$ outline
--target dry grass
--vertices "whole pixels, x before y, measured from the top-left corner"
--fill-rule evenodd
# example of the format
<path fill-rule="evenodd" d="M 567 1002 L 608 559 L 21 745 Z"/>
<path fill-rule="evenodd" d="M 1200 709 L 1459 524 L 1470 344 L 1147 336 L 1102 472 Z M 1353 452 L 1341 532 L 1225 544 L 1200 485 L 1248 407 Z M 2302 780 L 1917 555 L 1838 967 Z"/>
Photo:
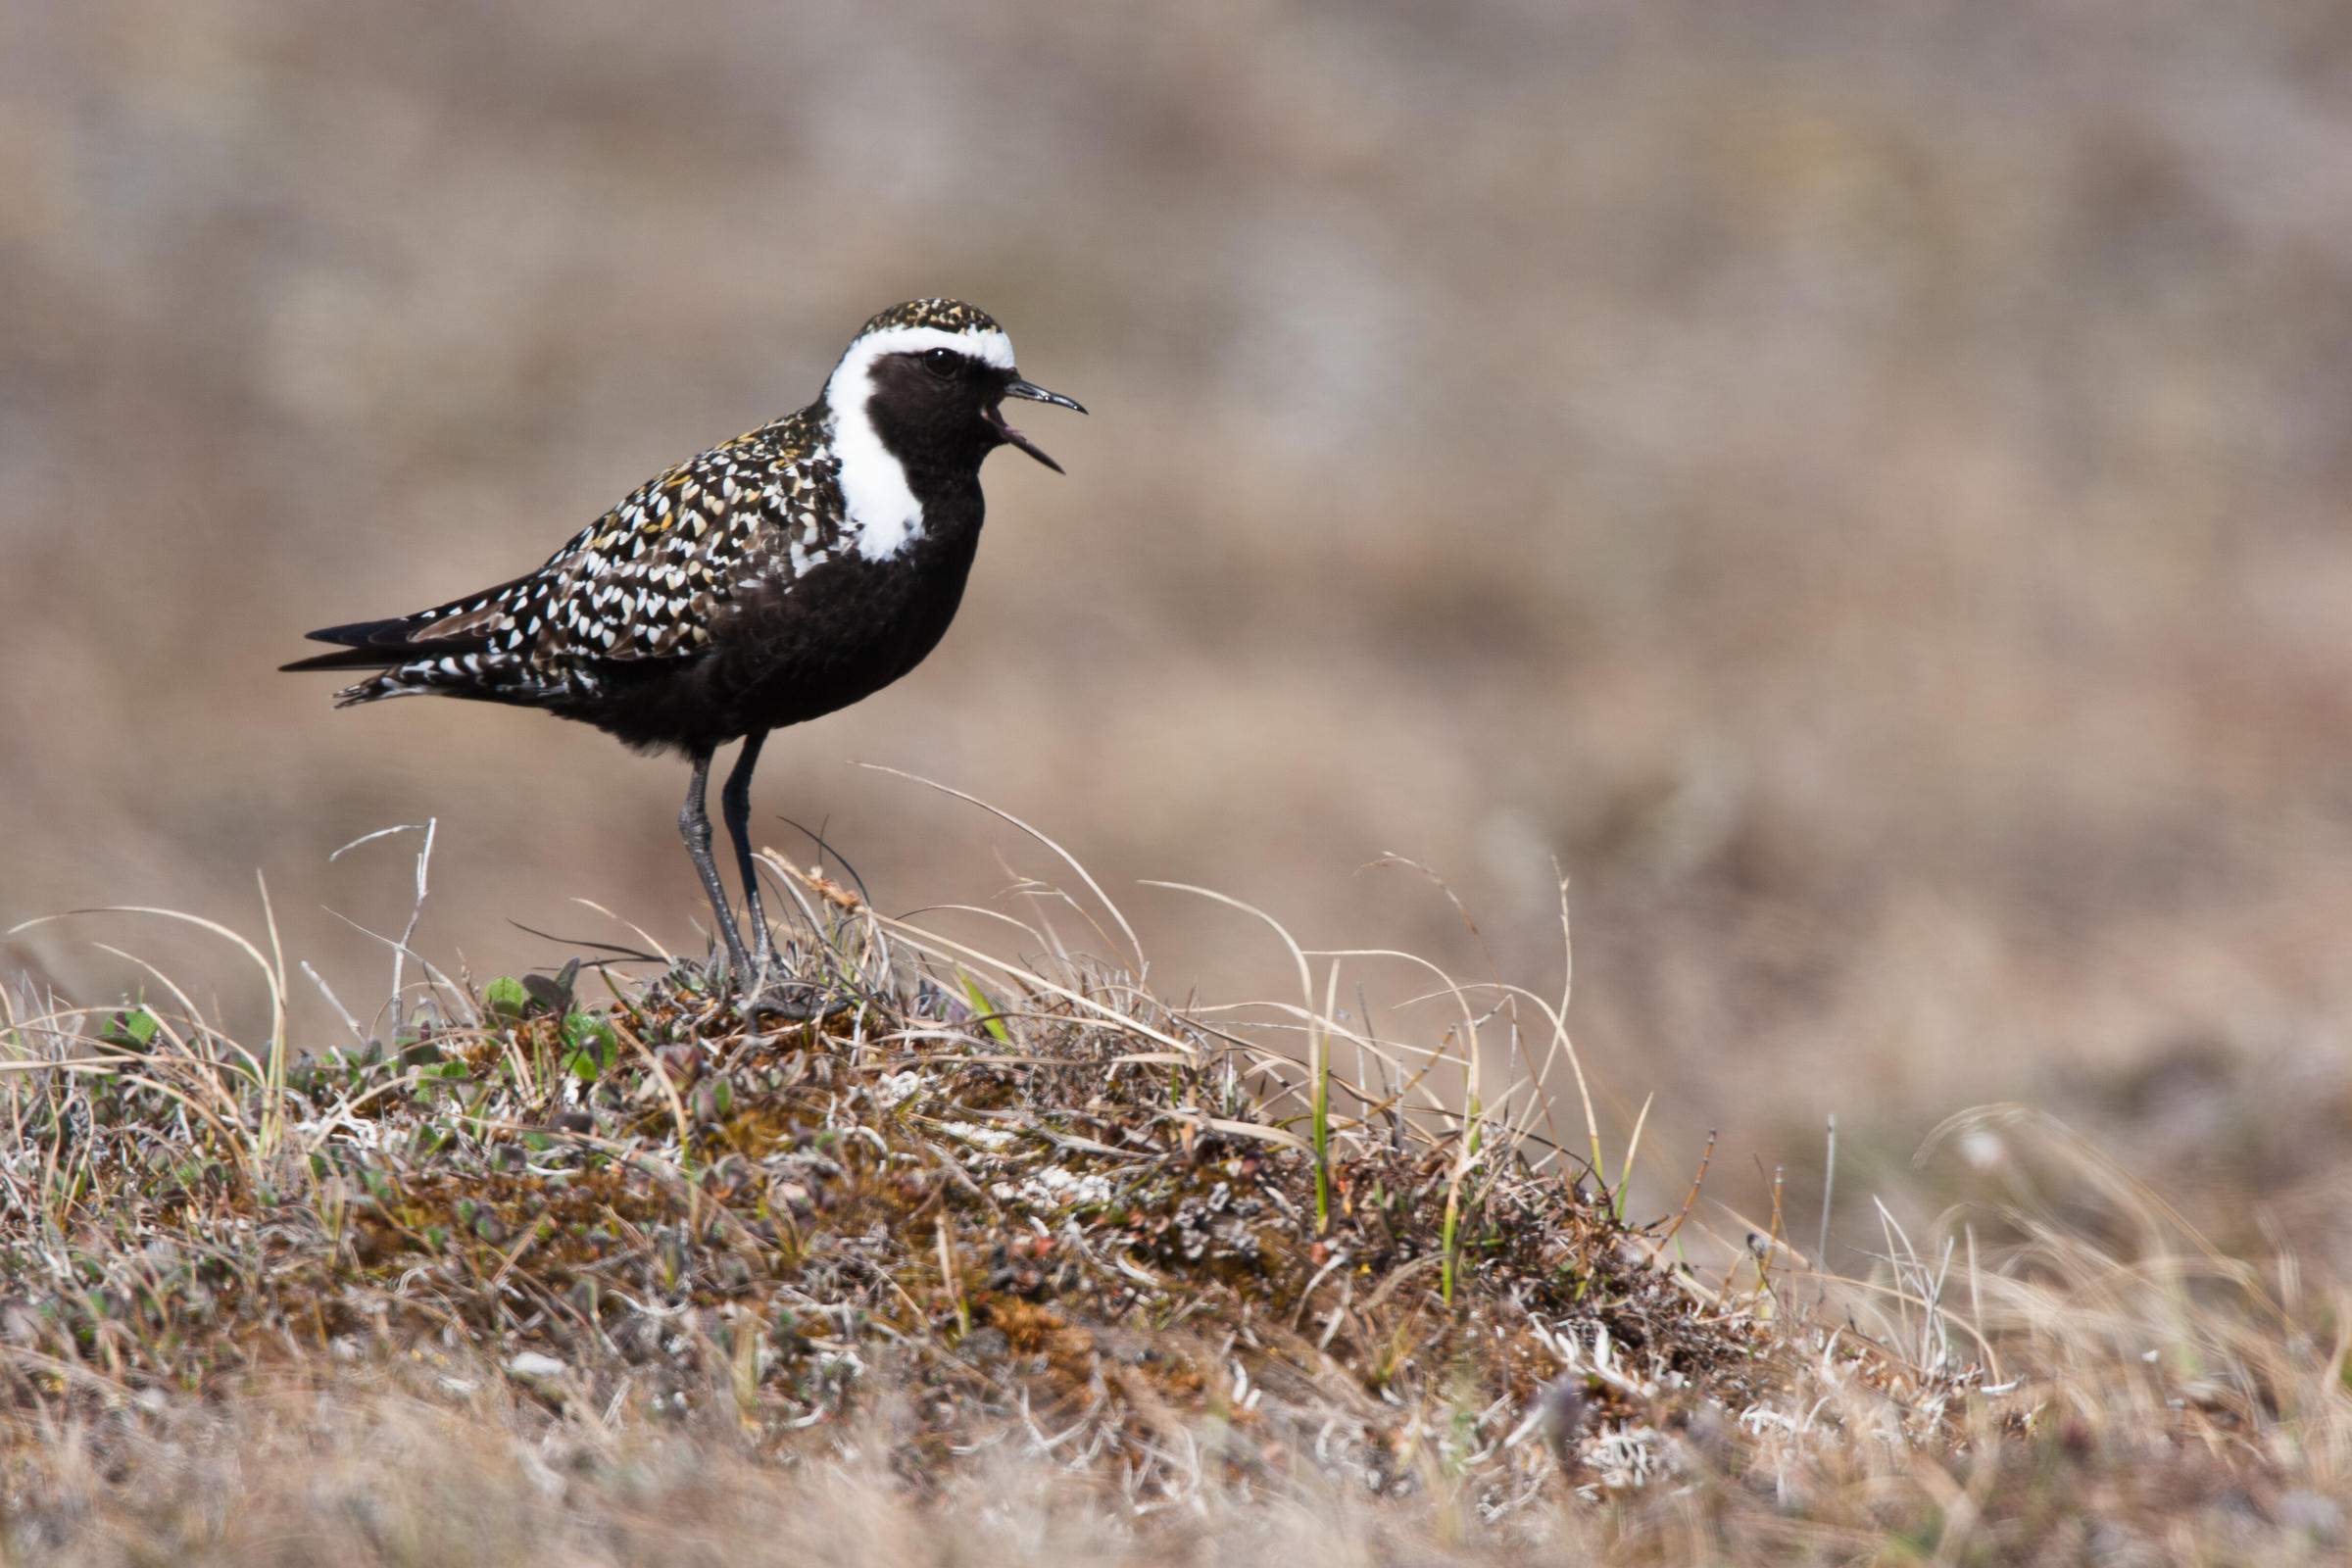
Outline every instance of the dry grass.
<path fill-rule="evenodd" d="M 66 1562 L 1541 1561 L 1567 1550 L 1611 1561 L 2295 1559 L 2335 1545 L 2352 1421 L 2343 1379 L 2352 1302 L 2280 1252 L 2258 1263 L 2221 1253 L 2158 1198 L 2044 1117 L 1999 1107 L 1956 1119 L 1942 1136 L 1985 1176 L 1978 1199 L 1918 1239 L 1886 1214 L 1880 1268 L 1864 1279 L 1811 1272 L 1776 1214 L 1750 1235 L 1705 1192 L 1652 1224 L 1626 1219 L 1621 1174 L 1635 1152 L 1581 1095 L 1565 1001 L 1435 973 L 1371 1028 L 1335 999 L 1399 956 L 1292 953 L 1301 1000 L 1238 1009 L 1155 998 L 1131 932 L 1077 866 L 1077 897 L 1032 882 L 1012 892 L 1025 916 L 884 918 L 839 882 L 768 857 L 799 911 L 787 964 L 828 1006 L 815 1022 L 740 1018 L 703 963 L 660 953 L 559 973 L 479 984 L 428 967 L 342 1047 L 239 1046 L 160 971 L 143 997 L 102 1009 L 15 996 L 0 1063 L 0 1379 L 8 1553 Z M 281 1015 L 290 975 L 275 946 L 203 922 L 257 969 Z"/>

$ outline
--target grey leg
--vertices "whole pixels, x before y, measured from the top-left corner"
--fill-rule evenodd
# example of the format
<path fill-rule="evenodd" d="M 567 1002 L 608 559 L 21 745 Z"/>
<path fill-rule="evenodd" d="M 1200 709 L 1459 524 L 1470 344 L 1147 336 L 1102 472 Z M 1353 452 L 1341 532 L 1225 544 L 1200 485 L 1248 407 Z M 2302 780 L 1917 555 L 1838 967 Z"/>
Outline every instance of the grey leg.
<path fill-rule="evenodd" d="M 745 738 L 737 760 L 722 789 L 722 813 L 735 850 L 753 933 L 753 959 L 761 980 L 774 957 L 771 934 L 763 912 L 756 867 L 749 839 L 750 784 L 767 731 L 756 731 Z"/>
<path fill-rule="evenodd" d="M 711 760 L 709 750 L 693 754 L 693 772 L 689 790 L 679 816 L 680 831 L 708 894 L 728 951 L 737 987 L 748 986 L 752 981 L 752 968 L 711 854 L 711 831 L 706 805 L 707 782 Z"/>

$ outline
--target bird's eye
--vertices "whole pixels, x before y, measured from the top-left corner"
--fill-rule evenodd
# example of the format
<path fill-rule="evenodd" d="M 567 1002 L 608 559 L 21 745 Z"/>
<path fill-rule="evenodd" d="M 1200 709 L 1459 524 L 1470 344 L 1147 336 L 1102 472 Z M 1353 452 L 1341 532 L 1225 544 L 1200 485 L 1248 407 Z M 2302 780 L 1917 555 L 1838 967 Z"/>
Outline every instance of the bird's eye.
<path fill-rule="evenodd" d="M 937 347 L 927 351 L 924 356 L 925 365 L 933 373 L 946 377 L 953 377 L 959 373 L 965 357 L 951 348 Z"/>

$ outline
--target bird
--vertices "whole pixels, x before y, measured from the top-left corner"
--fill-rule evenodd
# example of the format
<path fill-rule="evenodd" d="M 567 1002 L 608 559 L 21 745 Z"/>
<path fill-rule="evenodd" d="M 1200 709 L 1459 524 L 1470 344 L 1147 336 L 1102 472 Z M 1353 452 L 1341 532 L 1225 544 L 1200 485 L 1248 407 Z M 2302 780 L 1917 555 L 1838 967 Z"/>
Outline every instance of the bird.
<path fill-rule="evenodd" d="M 751 779 L 769 733 L 854 705 L 908 673 L 938 645 L 959 607 L 985 516 L 979 470 L 989 453 L 1008 444 L 1059 473 L 1062 467 L 1003 416 L 1007 399 L 1087 410 L 1021 377 L 1008 335 L 990 315 L 959 300 L 926 297 L 877 313 L 855 335 L 814 402 L 654 476 L 524 575 L 410 614 L 325 627 L 306 634 L 338 650 L 282 665 L 284 671 L 373 671 L 334 695 L 336 708 L 426 694 L 534 708 L 598 726 L 636 751 L 681 753 L 693 769 L 678 827 L 714 913 L 741 1006 L 796 1010 L 769 979 L 776 960 L 748 840 Z M 720 796 L 755 940 L 747 949 L 714 860 L 706 791 L 715 752 L 742 742 Z"/>

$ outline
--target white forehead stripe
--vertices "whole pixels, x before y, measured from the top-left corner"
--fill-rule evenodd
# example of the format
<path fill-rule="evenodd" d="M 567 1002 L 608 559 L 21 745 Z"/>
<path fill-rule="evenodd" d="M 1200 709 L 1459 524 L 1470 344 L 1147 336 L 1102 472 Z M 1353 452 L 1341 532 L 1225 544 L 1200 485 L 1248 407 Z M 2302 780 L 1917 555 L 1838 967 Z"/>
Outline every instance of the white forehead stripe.
<path fill-rule="evenodd" d="M 881 441 L 868 416 L 873 367 L 882 357 L 947 347 L 1000 369 L 1013 369 L 1015 362 L 1009 339 L 1002 330 L 986 329 L 953 333 L 934 327 L 897 327 L 866 334 L 853 343 L 828 381 L 825 392 L 850 535 L 859 556 L 874 562 L 898 555 L 923 534 L 924 518 L 900 463 Z"/>
<path fill-rule="evenodd" d="M 956 333 L 934 327 L 895 327 L 863 335 L 852 344 L 826 384 L 826 401 L 837 414 L 863 407 L 863 393 L 870 392 L 870 369 L 877 360 L 894 354 L 918 353 L 942 347 L 972 357 L 998 369 L 1013 369 L 1016 364 L 1008 336 L 1000 329 L 979 329 Z"/>

